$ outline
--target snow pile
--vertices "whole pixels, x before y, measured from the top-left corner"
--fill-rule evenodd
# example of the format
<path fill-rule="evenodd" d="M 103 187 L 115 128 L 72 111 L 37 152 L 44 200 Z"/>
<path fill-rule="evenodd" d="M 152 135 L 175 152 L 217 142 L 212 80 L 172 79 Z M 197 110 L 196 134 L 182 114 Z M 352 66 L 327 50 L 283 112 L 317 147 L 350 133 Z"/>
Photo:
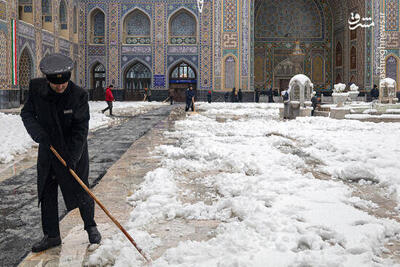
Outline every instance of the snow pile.
<path fill-rule="evenodd" d="M 353 83 L 350 85 L 350 90 L 353 91 L 358 91 L 359 87 L 357 86 Z"/>
<path fill-rule="evenodd" d="M 390 78 L 387 78 L 380 80 L 380 87 L 383 87 L 396 88 L 396 81 L 394 79 Z"/>
<path fill-rule="evenodd" d="M 156 236 L 143 234 L 149 226 L 161 220 L 216 220 L 220 221 L 214 237 L 206 241 L 181 241 L 177 247 L 168 249 L 162 256 L 154 261 L 153 266 L 342 266 L 394 266 L 392 261 L 382 258 L 384 242 L 400 233 L 400 225 L 393 221 L 373 217 L 358 208 L 363 207 L 374 207 L 374 203 L 353 197 L 350 188 L 339 180 L 316 180 L 309 171 L 322 172 L 342 180 L 400 185 L 399 166 L 400 150 L 397 149 L 400 124 L 379 124 L 311 117 L 283 122 L 278 119 L 277 105 L 241 104 L 237 105 L 224 103 L 201 104 L 197 105 L 201 113 L 175 123 L 175 131 L 164 133 L 168 137 L 176 138 L 179 145 L 162 145 L 155 150 L 154 155 L 163 159 L 160 167 L 148 173 L 140 187 L 128 200 L 134 207 L 127 228 L 134 233 L 141 233 L 138 243 L 150 252 L 162 242 Z M 119 235 L 115 235 L 90 256 L 90 265 L 139 266 L 142 259 L 133 251 L 130 244 Z M 211 203 L 207 204 L 203 201 L 185 201 L 185 197 L 199 193 L 184 184 L 200 184 L 209 190 L 204 194 L 212 198 Z"/>
<path fill-rule="evenodd" d="M 27 133 L 21 119 L 19 115 L 11 115 L 0 113 L 0 163 L 7 163 L 13 160 L 15 155 L 27 152 L 27 150 L 33 146 L 34 142 Z"/>
<path fill-rule="evenodd" d="M 343 93 L 345 91 L 346 85 L 342 83 L 337 83 L 339 84 L 335 84 L 334 87 L 334 93 Z"/>

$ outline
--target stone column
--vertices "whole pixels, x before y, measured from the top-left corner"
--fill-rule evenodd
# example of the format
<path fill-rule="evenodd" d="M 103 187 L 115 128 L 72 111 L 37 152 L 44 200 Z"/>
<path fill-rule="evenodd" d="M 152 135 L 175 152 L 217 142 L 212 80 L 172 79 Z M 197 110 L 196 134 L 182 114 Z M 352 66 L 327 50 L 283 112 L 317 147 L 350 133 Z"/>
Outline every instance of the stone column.
<path fill-rule="evenodd" d="M 35 36 L 35 44 L 36 62 L 36 77 L 40 77 L 43 75 L 42 74 L 39 67 L 40 61 L 41 61 L 43 52 L 42 51 L 42 9 L 41 0 L 34 0 L 33 3 L 34 18 Z"/>

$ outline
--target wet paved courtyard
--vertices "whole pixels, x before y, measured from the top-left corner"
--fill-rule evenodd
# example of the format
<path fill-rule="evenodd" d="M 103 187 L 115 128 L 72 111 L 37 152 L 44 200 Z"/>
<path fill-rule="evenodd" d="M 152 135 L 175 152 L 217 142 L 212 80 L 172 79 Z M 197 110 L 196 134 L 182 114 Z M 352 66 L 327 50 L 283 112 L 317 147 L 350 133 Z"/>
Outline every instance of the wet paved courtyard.
<path fill-rule="evenodd" d="M 42 237 L 40 218 L 40 212 L 37 203 L 36 176 L 36 164 L 24 170 L 20 170 L 16 175 L 9 174 L 7 178 L 0 179 L 0 258 L 1 266 L 16 266 L 30 250 L 32 244 Z M 110 167 L 116 162 L 135 141 L 144 135 L 157 124 L 168 116 L 171 110 L 171 106 L 165 106 L 134 117 L 123 116 L 123 122 L 110 128 L 102 129 L 90 134 L 88 142 L 89 146 L 90 168 L 89 181 L 90 187 L 94 187 L 102 178 Z M 59 196 L 60 216 L 63 217 L 67 213 L 60 193 Z M 31 150 L 31 156 L 30 163 L 36 150 Z"/>

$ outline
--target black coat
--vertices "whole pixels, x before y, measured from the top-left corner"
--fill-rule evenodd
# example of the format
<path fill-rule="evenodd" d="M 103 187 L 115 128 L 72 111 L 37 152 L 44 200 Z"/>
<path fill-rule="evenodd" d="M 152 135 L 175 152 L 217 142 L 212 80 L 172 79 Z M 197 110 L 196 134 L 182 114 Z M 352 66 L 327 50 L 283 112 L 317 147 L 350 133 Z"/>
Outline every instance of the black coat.
<path fill-rule="evenodd" d="M 71 210 L 77 207 L 77 203 L 78 199 L 83 199 L 81 194 L 87 194 L 75 180 L 68 171 L 53 154 L 49 148 L 50 143 L 74 170 L 86 185 L 88 185 L 89 163 L 87 141 L 88 129 L 90 116 L 89 113 L 88 96 L 87 92 L 70 81 L 68 86 L 64 93 L 60 94 L 55 93 L 50 87 L 46 79 L 41 78 L 31 80 L 29 87 L 29 94 L 26 102 L 21 112 L 22 121 L 29 134 L 35 142 L 39 143 L 39 148 L 37 166 L 38 178 L 37 182 L 39 203 L 42 199 L 45 182 L 49 177 L 51 171 L 55 176 L 62 192 L 67 209 Z"/>

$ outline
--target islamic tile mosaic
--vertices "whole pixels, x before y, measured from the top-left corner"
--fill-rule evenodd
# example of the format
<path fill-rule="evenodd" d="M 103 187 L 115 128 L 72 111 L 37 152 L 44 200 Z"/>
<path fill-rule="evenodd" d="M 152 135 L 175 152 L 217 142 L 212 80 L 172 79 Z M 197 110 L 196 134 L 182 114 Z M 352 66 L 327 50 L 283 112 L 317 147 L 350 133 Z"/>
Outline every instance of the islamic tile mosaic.
<path fill-rule="evenodd" d="M 168 50 L 167 48 L 168 54 L 197 54 L 198 52 L 198 47 L 196 46 L 168 46 Z"/>
<path fill-rule="evenodd" d="M 7 14 L 7 3 L 3 1 L 0 1 L 0 20 L 6 20 Z"/>
<path fill-rule="evenodd" d="M 7 39 L 6 34 L 4 31 L 0 30 L 0 62 L 2 62 L 2 64 L 0 64 L 0 84 L 5 84 L 8 78 L 7 64 L 5 64 L 7 61 Z"/>
<path fill-rule="evenodd" d="M 247 76 L 248 74 L 249 58 L 249 2 L 246 0 L 242 0 L 242 5 L 241 3 L 242 9 L 242 60 L 241 75 L 243 76 Z M 247 89 L 247 85 L 245 88 L 242 84 L 242 89 Z"/>
<path fill-rule="evenodd" d="M 119 26 L 118 28 L 119 23 L 118 19 L 120 11 L 119 9 L 119 5 L 115 3 L 109 5 L 109 15 L 110 13 L 108 28 L 109 53 L 108 64 L 108 79 L 111 83 L 116 85 L 120 84 L 120 77 L 119 73 L 120 69 L 120 61 L 119 52 L 120 48 L 119 35 Z"/>
<path fill-rule="evenodd" d="M 223 35 L 223 48 L 226 49 L 234 49 L 238 47 L 238 33 L 236 32 L 224 32 Z"/>
<path fill-rule="evenodd" d="M 386 22 L 385 27 L 386 25 L 386 31 L 399 31 L 399 14 L 400 4 L 399 0 L 386 0 L 385 13 L 386 18 Z"/>
<path fill-rule="evenodd" d="M 198 74 L 200 77 L 200 89 L 206 89 L 212 87 L 212 24 L 212 13 L 211 4 L 208 2 L 204 3 L 203 11 L 201 15 L 201 42 L 200 40 L 201 46 L 201 54 L 200 71 Z"/>
<path fill-rule="evenodd" d="M 155 41 L 155 60 L 154 64 L 155 68 L 154 70 L 154 74 L 161 75 L 165 75 L 165 64 L 164 53 L 165 31 L 165 7 L 164 3 L 160 3 L 155 6 Z"/>
<path fill-rule="evenodd" d="M 214 72 L 215 76 L 220 77 L 221 75 L 221 58 L 222 54 L 221 39 L 221 5 L 222 1 L 219 0 L 214 2 Z"/>
<path fill-rule="evenodd" d="M 35 33 L 33 25 L 25 23 L 26 22 L 20 21 L 19 22 L 18 27 L 18 31 L 19 35 L 23 35 L 25 37 L 32 38 L 30 39 L 35 39 Z"/>
<path fill-rule="evenodd" d="M 122 19 L 123 18 L 130 12 L 136 8 L 138 8 L 143 12 L 144 12 L 151 18 L 152 18 L 152 14 L 153 4 L 149 3 L 142 3 L 138 2 L 140 3 L 132 3 L 122 4 L 121 14 L 120 14 Z"/>
<path fill-rule="evenodd" d="M 79 40 L 79 66 L 79 84 L 83 86 L 87 85 L 86 68 L 87 68 L 86 51 L 85 49 L 86 39 L 85 9 L 85 5 L 82 3 L 79 8 L 79 16 L 81 19 L 78 26 L 79 30 L 78 32 Z"/>
<path fill-rule="evenodd" d="M 224 0 L 223 9 L 224 18 L 223 27 L 224 31 L 237 31 L 237 0 Z"/>
<path fill-rule="evenodd" d="M 103 45 L 90 45 L 92 46 L 88 46 L 88 55 L 91 56 L 105 56 L 106 54 L 106 47 Z"/>
<path fill-rule="evenodd" d="M 129 46 L 126 45 L 122 46 L 122 51 L 121 49 L 122 54 L 151 54 L 152 52 L 152 47 L 150 46 Z"/>
<path fill-rule="evenodd" d="M 151 70 L 152 68 L 152 59 L 151 55 L 124 55 L 122 58 L 122 64 L 121 69 L 125 69 L 129 66 L 137 62 L 145 63 L 146 66 L 150 67 Z"/>
<path fill-rule="evenodd" d="M 191 2 L 193 3 L 168 3 L 167 14 L 167 19 L 170 19 L 172 14 L 176 13 L 176 12 L 181 10 L 183 8 L 190 11 L 197 19 L 199 15 L 199 14 L 196 2 Z"/>
<path fill-rule="evenodd" d="M 274 0 L 268 1 L 264 0 L 259 2 L 255 12 L 255 37 L 257 40 L 274 41 L 278 41 L 283 39 L 290 40 L 300 39 L 306 41 L 311 41 L 316 40 L 323 41 L 325 36 L 325 25 L 323 8 L 319 1 L 309 0 Z M 300 16 L 297 14 L 303 14 Z"/>

